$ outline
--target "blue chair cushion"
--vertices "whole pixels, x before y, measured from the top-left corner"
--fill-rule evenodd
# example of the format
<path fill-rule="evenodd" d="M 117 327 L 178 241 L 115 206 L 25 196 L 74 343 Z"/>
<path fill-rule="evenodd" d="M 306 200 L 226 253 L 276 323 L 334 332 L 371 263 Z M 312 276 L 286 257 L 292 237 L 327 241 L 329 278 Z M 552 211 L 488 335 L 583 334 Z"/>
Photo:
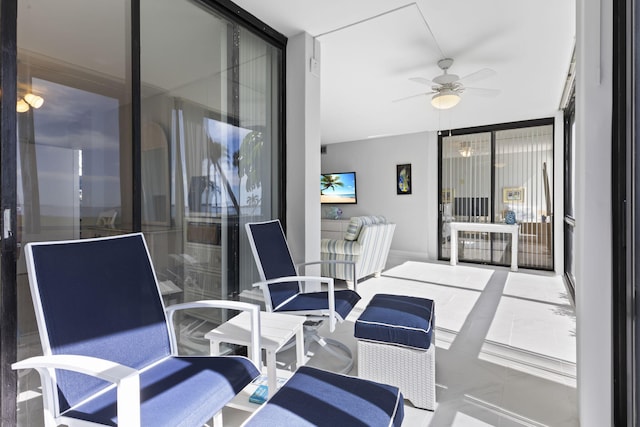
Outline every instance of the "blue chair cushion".
<path fill-rule="evenodd" d="M 356 427 L 401 426 L 404 415 L 403 397 L 398 388 L 384 384 L 303 366 L 291 378 L 245 425 L 253 427 L 260 426 L 270 427 L 275 426 L 325 426 L 329 427 L 346 426 Z"/>
<path fill-rule="evenodd" d="M 141 369 L 171 354 L 169 338 L 163 304 L 159 296 L 152 266 L 141 234 L 132 234 L 117 238 L 36 244 L 32 248 L 33 260 L 37 275 L 29 281 L 37 280 L 37 290 L 48 334 L 41 339 L 47 340 L 52 354 L 73 354 L 97 357 L 116 362 L 135 369 Z M 60 410 L 64 411 L 102 390 L 106 382 L 71 371 L 56 371 L 57 383 L 59 390 Z"/>
<path fill-rule="evenodd" d="M 293 311 L 301 311 L 328 310 L 328 292 L 314 292 L 312 293 L 303 293 L 299 294 L 289 302 L 274 310 L 278 312 Z M 334 292 L 335 298 L 335 312 L 344 320 L 361 298 L 355 291 L 349 290 L 338 290 Z"/>
<path fill-rule="evenodd" d="M 140 377 L 141 395 L 141 425 L 158 427 L 163 426 L 171 427 L 203 425 L 250 382 L 259 373 L 250 360 L 240 356 L 210 357 L 170 357 L 142 372 Z M 67 414 L 81 419 L 106 425 L 117 426 L 116 393 L 114 389 L 70 410 Z"/>
<path fill-rule="evenodd" d="M 434 305 L 432 300 L 423 298 L 399 295 L 381 294 L 376 294 L 355 323 L 355 338 L 378 342 L 390 343 L 424 350 L 428 349 L 431 343 L 434 323 Z"/>

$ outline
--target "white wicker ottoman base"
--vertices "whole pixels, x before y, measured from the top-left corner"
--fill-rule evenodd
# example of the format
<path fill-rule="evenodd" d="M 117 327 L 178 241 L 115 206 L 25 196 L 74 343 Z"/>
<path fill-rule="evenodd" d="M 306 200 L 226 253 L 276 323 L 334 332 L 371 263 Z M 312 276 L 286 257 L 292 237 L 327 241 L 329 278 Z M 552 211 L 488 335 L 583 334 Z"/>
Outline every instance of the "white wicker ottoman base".
<path fill-rule="evenodd" d="M 435 351 L 434 334 L 432 338 L 432 343 L 427 351 L 387 344 L 361 340 L 357 341 L 358 361 L 358 376 L 364 378 L 398 387 L 405 398 L 409 400 L 416 407 L 433 411 L 435 407 Z"/>

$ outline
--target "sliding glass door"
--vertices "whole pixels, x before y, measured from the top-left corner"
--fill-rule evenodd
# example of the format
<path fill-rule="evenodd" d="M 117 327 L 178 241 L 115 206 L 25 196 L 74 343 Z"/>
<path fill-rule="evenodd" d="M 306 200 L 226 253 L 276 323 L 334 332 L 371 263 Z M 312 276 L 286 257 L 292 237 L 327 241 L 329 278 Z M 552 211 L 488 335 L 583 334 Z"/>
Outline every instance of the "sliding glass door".
<path fill-rule="evenodd" d="M 448 224 L 453 221 L 460 222 L 491 222 L 492 196 L 491 139 L 491 133 L 486 132 L 464 135 L 455 135 L 445 136 L 441 138 L 441 227 L 441 257 L 446 258 L 450 257 L 451 232 Z M 488 233 L 464 232 L 459 241 L 458 259 L 462 260 L 489 263 L 493 263 L 492 242 Z"/>
<path fill-rule="evenodd" d="M 287 39 L 272 31 L 265 35 L 254 19 L 219 2 L 183 0 L 125 0 L 106 2 L 61 1 L 55 2 L 17 2 L 17 58 L 17 103 L 9 107 L 16 116 L 15 158 L 2 156 L 2 172 L 11 171 L 16 187 L 14 196 L 9 184 L 2 186 L 3 198 L 16 200 L 14 235 L 18 243 L 16 279 L 3 280 L 3 286 L 17 288 L 17 307 L 7 304 L 17 315 L 17 326 L 5 321 L 1 328 L 17 333 L 17 360 L 42 352 L 28 282 L 22 246 L 33 241 L 93 238 L 141 231 L 145 235 L 166 304 L 205 299 L 240 299 L 258 278 L 244 229 L 245 222 L 279 217 L 283 211 L 282 170 L 283 136 L 283 50 Z M 43 426 L 40 377 L 34 372 L 19 372 L 17 390 L 3 386 L 3 405 L 13 407 L 6 419 L 14 418 L 17 400 L 17 425 Z M 209 352 L 202 335 L 233 313 L 220 312 L 209 314 L 194 312 L 178 317 L 178 331 L 196 332 L 194 339 L 179 338 L 183 353 Z M 5 219 L 14 213 L 8 208 Z"/>
<path fill-rule="evenodd" d="M 142 179 L 142 229 L 150 244 L 156 272 L 166 289 L 167 298 L 186 302 L 205 299 L 242 299 L 253 282 L 258 281 L 244 226 L 247 221 L 271 219 L 276 216 L 277 179 L 271 179 L 278 169 L 281 51 L 247 29 L 190 0 L 141 0 Z M 207 351 L 208 344 L 203 335 L 229 317 L 229 312 L 194 311 L 180 318 L 180 331 L 189 331 L 181 342 L 189 352 Z M 176 27 L 180 31 L 166 31 Z"/>
<path fill-rule="evenodd" d="M 6 164 L 4 158 L 2 166 L 16 171 L 17 185 L 17 228 L 15 233 L 20 249 L 27 243 L 35 241 L 80 239 L 100 235 L 103 228 L 119 229 L 121 233 L 132 231 L 133 208 L 131 100 L 130 72 L 126 65 L 131 62 L 127 39 L 130 6 L 124 1 L 116 7 L 110 3 L 42 3 L 18 2 L 17 59 L 17 164 Z M 18 361 L 42 351 L 28 284 L 24 255 L 19 252 L 17 266 Z M 18 384 L 18 425 L 42 425 L 42 407 L 39 376 L 34 372 L 20 372 Z"/>
<path fill-rule="evenodd" d="M 522 267 L 549 270 L 553 269 L 553 125 L 551 119 L 496 128 L 459 131 L 440 137 L 440 255 L 441 260 L 449 258 L 451 249 L 450 222 L 471 222 L 504 223 L 514 219 L 519 226 L 518 265 Z M 460 260 L 497 265 L 509 265 L 511 261 L 511 243 L 510 236 L 499 233 L 460 232 L 458 255 Z"/>

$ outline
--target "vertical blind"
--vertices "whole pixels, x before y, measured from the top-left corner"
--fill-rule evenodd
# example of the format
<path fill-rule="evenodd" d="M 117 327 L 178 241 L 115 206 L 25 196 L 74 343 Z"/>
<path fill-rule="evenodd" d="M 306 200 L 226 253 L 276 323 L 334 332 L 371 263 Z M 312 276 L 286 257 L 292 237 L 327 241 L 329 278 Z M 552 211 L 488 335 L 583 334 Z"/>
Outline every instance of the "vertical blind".
<path fill-rule="evenodd" d="M 553 232 L 552 228 L 553 208 L 553 124 L 476 133 L 451 135 L 442 138 L 441 197 L 440 203 L 442 227 L 441 258 L 448 258 L 450 254 L 450 234 L 448 225 L 450 221 L 504 223 L 508 211 L 513 213 L 520 228 L 518 254 L 518 266 L 540 269 L 553 269 Z M 459 240 L 459 256 L 461 260 L 499 265 L 510 264 L 510 238 L 500 233 L 462 233 Z"/>

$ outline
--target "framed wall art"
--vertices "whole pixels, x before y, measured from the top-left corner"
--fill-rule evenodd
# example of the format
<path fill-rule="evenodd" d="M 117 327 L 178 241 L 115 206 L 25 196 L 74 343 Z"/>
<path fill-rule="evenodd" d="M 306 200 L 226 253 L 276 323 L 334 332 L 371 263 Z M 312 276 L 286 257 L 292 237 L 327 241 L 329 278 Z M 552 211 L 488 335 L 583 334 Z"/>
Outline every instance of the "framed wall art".
<path fill-rule="evenodd" d="M 503 187 L 503 202 L 505 203 L 524 202 L 524 191 L 525 191 L 524 187 Z"/>
<path fill-rule="evenodd" d="M 398 195 L 405 194 L 411 194 L 412 190 L 411 173 L 411 164 L 402 164 L 397 166 L 397 171 L 396 186 Z"/>

